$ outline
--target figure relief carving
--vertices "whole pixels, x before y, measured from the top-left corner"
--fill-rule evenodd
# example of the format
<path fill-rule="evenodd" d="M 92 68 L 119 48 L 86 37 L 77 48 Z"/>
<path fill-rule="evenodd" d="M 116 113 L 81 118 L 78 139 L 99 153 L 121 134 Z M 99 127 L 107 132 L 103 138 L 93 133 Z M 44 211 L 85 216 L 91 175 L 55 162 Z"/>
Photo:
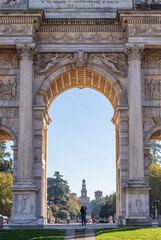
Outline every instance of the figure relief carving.
<path fill-rule="evenodd" d="M 16 45 L 17 51 L 20 57 L 20 59 L 27 59 L 32 60 L 36 52 L 36 48 L 34 43 L 30 43 L 32 44 L 18 44 Z"/>
<path fill-rule="evenodd" d="M 143 202 L 139 194 L 138 195 L 136 199 L 136 207 L 138 212 L 142 214 L 145 214 L 146 212 L 145 210 L 144 212 L 143 206 Z"/>
<path fill-rule="evenodd" d="M 148 100 L 160 100 L 161 98 L 161 77 L 160 79 L 152 77 L 147 77 L 149 78 L 146 78 L 144 82 L 145 86 L 145 99 Z"/>
<path fill-rule="evenodd" d="M 0 76 L 0 100 L 12 100 L 16 99 L 16 77 L 14 76 Z"/>
<path fill-rule="evenodd" d="M 18 61 L 17 54 L 15 53 L 1 53 L 0 56 L 0 68 L 17 68 L 18 66 Z"/>
<path fill-rule="evenodd" d="M 154 53 L 149 53 L 145 54 L 145 57 L 142 65 L 143 65 L 144 68 L 160 68 L 161 66 L 161 52 L 152 52 Z"/>
<path fill-rule="evenodd" d="M 3 118 L 18 118 L 18 109 L 16 108 L 9 108 L 1 107 L 0 110 L 0 117 Z"/>
<path fill-rule="evenodd" d="M 129 62 L 130 61 L 137 60 L 141 60 L 142 56 L 143 56 L 144 48 L 144 44 L 127 44 L 125 48 L 125 53 L 127 54 Z"/>
<path fill-rule="evenodd" d="M 89 59 L 92 60 L 101 60 L 103 64 L 110 68 L 113 71 L 118 74 L 123 75 L 121 76 L 126 76 L 127 74 L 127 61 L 125 55 L 120 53 L 121 54 L 115 53 L 93 53 L 89 55 Z"/>
<path fill-rule="evenodd" d="M 8 7 L 8 5 L 13 7 L 15 5 L 19 5 L 24 4 L 24 1 L 20 0 L 1 0 L 0 2 L 0 6 L 2 6 L 7 5 Z"/>
<path fill-rule="evenodd" d="M 22 25 L 8 24 L 3 24 L 1 25 L 0 26 L 0 34 L 26 34 L 30 33 L 31 35 L 32 31 L 32 26 L 29 26 L 25 24 L 26 25 Z"/>
<path fill-rule="evenodd" d="M 74 55 L 76 67 L 82 67 L 86 66 L 87 62 L 87 53 L 81 52 L 77 52 L 79 53 L 75 53 Z"/>
<path fill-rule="evenodd" d="M 69 61 L 73 60 L 73 54 L 69 53 L 70 54 L 56 53 L 49 53 L 45 54 L 39 54 L 38 53 L 37 58 L 35 63 L 39 70 L 38 70 L 37 74 L 43 74 L 49 71 L 54 67 L 62 63 L 67 62 L 71 62 Z"/>

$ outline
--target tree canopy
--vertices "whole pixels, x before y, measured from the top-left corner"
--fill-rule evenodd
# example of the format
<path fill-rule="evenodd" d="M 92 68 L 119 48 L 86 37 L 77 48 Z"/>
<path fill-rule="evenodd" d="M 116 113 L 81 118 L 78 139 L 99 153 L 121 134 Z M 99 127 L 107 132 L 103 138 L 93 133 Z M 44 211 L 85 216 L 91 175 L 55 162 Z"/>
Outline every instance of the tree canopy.
<path fill-rule="evenodd" d="M 67 195 L 71 192 L 70 191 L 69 186 L 67 181 L 63 179 L 63 176 L 57 171 L 56 171 L 53 176 L 53 178 L 48 178 L 47 181 L 48 188 L 47 191 L 48 195 L 47 199 L 49 203 L 50 203 L 65 205 L 69 199 Z"/>
<path fill-rule="evenodd" d="M 149 165 L 155 163 L 153 164 L 160 163 L 161 165 L 161 142 L 159 141 L 151 141 L 149 142 L 150 148 L 149 163 Z"/>
<path fill-rule="evenodd" d="M 7 147 L 6 145 L 6 141 L 2 141 L 4 142 L 0 142 L 0 172 L 11 173 L 13 173 L 13 162 L 11 156 L 12 155 L 8 152 L 6 152 Z"/>
<path fill-rule="evenodd" d="M 8 173 L 10 174 L 3 173 L 5 172 L 0 172 L 0 215 L 4 215 L 9 217 L 11 216 L 12 202 L 12 192 L 10 188 L 13 186 L 13 178 L 12 174 Z"/>

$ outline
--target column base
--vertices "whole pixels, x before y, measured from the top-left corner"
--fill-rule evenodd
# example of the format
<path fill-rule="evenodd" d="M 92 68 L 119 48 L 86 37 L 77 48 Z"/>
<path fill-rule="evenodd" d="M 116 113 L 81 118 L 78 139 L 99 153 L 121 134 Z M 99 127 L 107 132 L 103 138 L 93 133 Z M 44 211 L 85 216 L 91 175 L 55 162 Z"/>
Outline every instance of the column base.
<path fill-rule="evenodd" d="M 129 227 L 132 226 L 130 227 L 145 226 L 150 226 L 148 227 L 152 226 L 152 218 L 150 217 L 127 217 L 126 219 L 125 217 L 124 224 L 125 225 Z"/>

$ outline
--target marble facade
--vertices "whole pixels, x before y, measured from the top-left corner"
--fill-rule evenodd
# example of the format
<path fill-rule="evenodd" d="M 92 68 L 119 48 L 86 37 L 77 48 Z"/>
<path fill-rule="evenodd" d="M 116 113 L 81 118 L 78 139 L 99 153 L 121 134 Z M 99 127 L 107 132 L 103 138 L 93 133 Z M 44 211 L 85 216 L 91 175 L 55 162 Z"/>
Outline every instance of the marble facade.
<path fill-rule="evenodd" d="M 93 4 L 92 1 L 86 1 L 82 7 L 73 5 L 77 1 L 61 1 L 62 6 L 56 7 L 52 1 L 50 10 L 45 1 L 39 5 L 39 1 L 21 0 L 13 1 L 7 0 L 0 3 L 0 101 L 0 141 L 13 139 L 14 163 L 13 208 L 10 226 L 31 225 L 46 224 L 46 196 L 47 192 L 46 181 L 47 143 L 47 128 L 51 121 L 48 111 L 51 104 L 58 95 L 71 88 L 92 88 L 103 94 L 110 102 L 114 110 L 112 121 L 115 126 L 116 142 L 116 148 L 117 216 L 125 217 L 125 225 L 151 225 L 151 220 L 149 216 L 149 192 L 148 167 L 149 139 L 160 139 L 161 123 L 161 33 L 161 10 L 151 10 L 157 4 L 160 9 L 160 2 L 138 1 L 121 0 L 115 1 L 98 1 L 93 5 L 87 8 L 87 4 Z"/>

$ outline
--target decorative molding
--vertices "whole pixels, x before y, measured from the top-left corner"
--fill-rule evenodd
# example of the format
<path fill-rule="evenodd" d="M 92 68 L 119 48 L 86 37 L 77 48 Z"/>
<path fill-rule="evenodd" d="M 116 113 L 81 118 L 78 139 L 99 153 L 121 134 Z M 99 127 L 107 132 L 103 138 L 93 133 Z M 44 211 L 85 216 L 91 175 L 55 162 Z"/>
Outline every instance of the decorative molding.
<path fill-rule="evenodd" d="M 141 61 L 141 59 L 143 54 L 144 48 L 144 44 L 126 44 L 125 51 L 125 53 L 128 57 L 128 61 L 134 61 L 138 60 L 136 61 Z"/>
<path fill-rule="evenodd" d="M 24 59 L 22 60 L 27 59 L 32 60 L 36 52 L 36 50 L 35 43 L 30 43 L 32 44 L 18 44 L 16 45 L 17 51 L 19 55 L 21 60 Z"/>
<path fill-rule="evenodd" d="M 161 76 L 157 76 L 151 75 L 152 76 L 148 75 L 150 76 L 145 76 L 144 83 L 144 92 L 145 100 L 161 100 Z"/>
<path fill-rule="evenodd" d="M 24 24 L 19 25 L 17 24 L 0 24 L 0 34 L 1 34 L 5 35 L 3 34 L 16 35 L 29 34 L 33 34 L 34 32 L 33 26 L 31 26 Z"/>
<path fill-rule="evenodd" d="M 16 76 L 12 76 L 6 75 L 7 76 L 0 75 L 0 100 L 15 100 L 16 98 L 16 87 L 17 85 L 16 80 Z"/>
<path fill-rule="evenodd" d="M 160 36 L 161 34 L 161 29 L 160 25 L 142 24 L 144 25 L 139 24 L 141 25 L 134 25 L 128 26 L 128 30 L 127 31 L 128 35 L 135 36 L 151 36 L 155 35 L 156 36 Z"/>
<path fill-rule="evenodd" d="M 37 41 L 40 42 L 45 42 L 61 43 L 67 43 L 65 42 L 72 43 L 124 43 L 125 39 L 125 34 L 123 33 L 113 33 L 109 32 L 105 33 L 93 32 L 80 32 L 76 31 L 71 33 L 62 32 L 56 33 L 58 32 L 39 32 L 37 35 Z"/>
<path fill-rule="evenodd" d="M 127 60 L 124 54 L 122 53 L 90 53 L 89 56 L 89 60 L 98 61 L 98 60 L 102 62 L 105 65 L 111 69 L 114 73 L 119 74 L 123 76 L 126 76 L 127 74 Z"/>

